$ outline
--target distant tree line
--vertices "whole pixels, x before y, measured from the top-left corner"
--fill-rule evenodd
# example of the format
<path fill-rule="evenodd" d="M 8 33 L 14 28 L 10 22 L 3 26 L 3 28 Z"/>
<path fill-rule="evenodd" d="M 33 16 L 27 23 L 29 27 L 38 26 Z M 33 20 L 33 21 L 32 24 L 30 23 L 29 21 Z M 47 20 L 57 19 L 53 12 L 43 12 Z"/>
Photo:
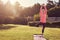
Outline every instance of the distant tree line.
<path fill-rule="evenodd" d="M 38 3 L 37 3 L 30 7 L 22 7 L 19 2 L 16 2 L 15 5 L 10 5 L 12 4 L 8 1 L 6 4 L 2 4 L 4 3 L 0 0 L 0 24 L 9 24 L 7 23 L 11 24 L 9 23 L 13 24 L 11 23 L 18 24 L 27 24 L 27 23 L 29 20 L 30 17 L 33 21 L 34 20 L 36 19 L 33 19 L 34 15 L 36 16 L 36 13 L 38 15 L 40 10 L 40 6 L 42 6 Z M 58 8 L 60 5 L 60 0 L 59 3 L 53 3 L 53 1 L 48 1 L 47 6 L 48 11 L 48 15 L 50 15 L 52 12 L 52 10 L 55 10 L 56 5 Z M 39 20 L 38 17 L 37 19 Z M 55 9 L 52 9 L 53 8 Z M 57 8 L 57 10 L 58 10 L 58 9 Z"/>

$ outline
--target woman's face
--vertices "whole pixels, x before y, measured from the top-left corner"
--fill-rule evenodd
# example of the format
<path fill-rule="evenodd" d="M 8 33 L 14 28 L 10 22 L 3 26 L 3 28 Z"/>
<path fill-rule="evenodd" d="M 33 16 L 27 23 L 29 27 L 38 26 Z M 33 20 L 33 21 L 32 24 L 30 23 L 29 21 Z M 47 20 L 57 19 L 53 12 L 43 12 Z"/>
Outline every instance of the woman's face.
<path fill-rule="evenodd" d="M 44 6 L 41 8 L 44 9 Z"/>
<path fill-rule="evenodd" d="M 44 12 L 44 9 L 41 10 Z"/>

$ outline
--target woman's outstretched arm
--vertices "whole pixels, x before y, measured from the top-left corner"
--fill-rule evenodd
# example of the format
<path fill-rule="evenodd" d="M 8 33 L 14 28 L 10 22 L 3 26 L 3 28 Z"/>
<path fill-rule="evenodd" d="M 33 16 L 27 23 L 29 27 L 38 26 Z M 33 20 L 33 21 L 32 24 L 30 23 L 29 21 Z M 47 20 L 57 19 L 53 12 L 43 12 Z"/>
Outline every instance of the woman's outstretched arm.
<path fill-rule="evenodd" d="M 45 11 L 47 14 L 47 8 L 48 7 L 44 6 Z"/>
<path fill-rule="evenodd" d="M 39 13 L 41 18 L 42 14 L 42 5 L 40 8 L 40 12 Z"/>

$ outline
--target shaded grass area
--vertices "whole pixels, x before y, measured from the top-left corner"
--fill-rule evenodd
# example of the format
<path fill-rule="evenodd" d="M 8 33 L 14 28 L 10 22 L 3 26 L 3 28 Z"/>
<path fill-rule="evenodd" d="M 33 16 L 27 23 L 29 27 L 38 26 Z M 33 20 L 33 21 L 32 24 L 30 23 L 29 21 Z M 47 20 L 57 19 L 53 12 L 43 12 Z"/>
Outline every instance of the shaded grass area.
<path fill-rule="evenodd" d="M 33 35 L 36 34 L 41 34 L 41 31 L 42 27 L 33 27 L 25 25 L 12 25 L 17 27 L 15 27 L 7 30 L 0 30 L 0 40 L 33 40 Z M 48 28 L 46 27 L 44 35 L 45 38 L 49 40 L 60 40 L 60 28 Z M 11 26 L 10 24 L 9 26 Z"/>
<path fill-rule="evenodd" d="M 0 30 L 4 30 L 9 29 L 16 27 L 16 26 L 4 24 L 0 24 Z"/>
<path fill-rule="evenodd" d="M 60 28 L 60 23 L 54 23 L 50 24 L 48 23 L 47 22 L 46 27 L 56 28 Z"/>

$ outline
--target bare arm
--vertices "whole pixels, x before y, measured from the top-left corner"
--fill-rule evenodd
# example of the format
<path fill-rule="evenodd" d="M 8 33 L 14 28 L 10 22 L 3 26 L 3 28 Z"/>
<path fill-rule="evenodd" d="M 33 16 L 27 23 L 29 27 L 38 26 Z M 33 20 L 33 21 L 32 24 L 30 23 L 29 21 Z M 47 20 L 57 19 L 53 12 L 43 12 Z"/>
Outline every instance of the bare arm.
<path fill-rule="evenodd" d="M 40 8 L 40 14 L 39 12 L 41 18 L 42 14 L 42 5 Z"/>
<path fill-rule="evenodd" d="M 47 9 L 45 5 L 44 8 L 47 13 Z"/>

